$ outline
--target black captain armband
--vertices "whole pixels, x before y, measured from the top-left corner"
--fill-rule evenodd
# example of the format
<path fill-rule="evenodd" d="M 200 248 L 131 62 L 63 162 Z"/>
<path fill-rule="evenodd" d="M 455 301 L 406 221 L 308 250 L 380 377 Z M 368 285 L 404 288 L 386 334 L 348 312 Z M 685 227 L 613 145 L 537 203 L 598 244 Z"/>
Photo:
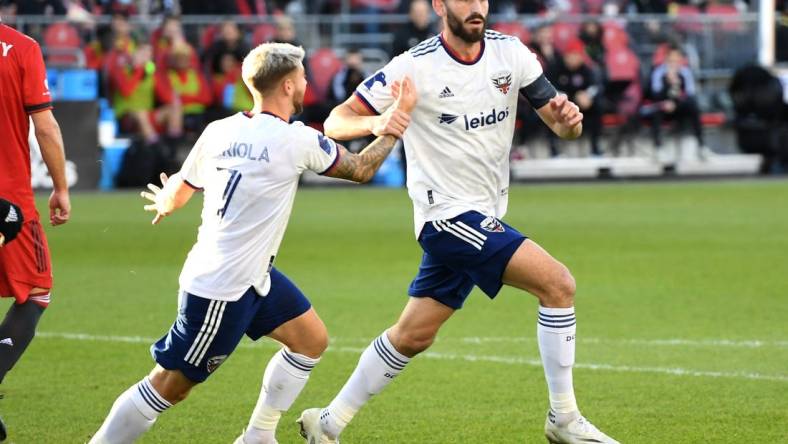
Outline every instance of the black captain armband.
<path fill-rule="evenodd" d="M 538 78 L 524 88 L 520 89 L 520 91 L 527 99 L 534 109 L 539 109 L 548 103 L 551 99 L 557 95 L 557 90 L 546 77 L 542 73 Z"/>
<path fill-rule="evenodd" d="M 4 199 L 0 198 L 0 232 L 4 237 L 4 242 L 7 243 L 13 240 L 21 230 L 24 221 L 22 213 L 20 208 L 14 204 Z"/>

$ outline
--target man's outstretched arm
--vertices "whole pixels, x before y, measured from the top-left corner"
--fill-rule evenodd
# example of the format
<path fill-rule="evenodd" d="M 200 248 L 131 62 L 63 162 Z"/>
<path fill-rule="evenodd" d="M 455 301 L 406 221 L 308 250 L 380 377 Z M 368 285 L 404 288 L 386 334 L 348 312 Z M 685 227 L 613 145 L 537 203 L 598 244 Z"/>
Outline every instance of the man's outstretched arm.
<path fill-rule="evenodd" d="M 169 177 L 165 173 L 161 173 L 160 177 L 162 184 L 162 188 L 152 184 L 148 184 L 148 188 L 151 192 L 141 191 L 141 196 L 149 200 L 153 203 L 144 206 L 145 211 L 157 212 L 151 224 L 156 224 L 162 219 L 183 206 L 187 203 L 194 193 L 195 189 L 180 177 L 180 172 Z"/>

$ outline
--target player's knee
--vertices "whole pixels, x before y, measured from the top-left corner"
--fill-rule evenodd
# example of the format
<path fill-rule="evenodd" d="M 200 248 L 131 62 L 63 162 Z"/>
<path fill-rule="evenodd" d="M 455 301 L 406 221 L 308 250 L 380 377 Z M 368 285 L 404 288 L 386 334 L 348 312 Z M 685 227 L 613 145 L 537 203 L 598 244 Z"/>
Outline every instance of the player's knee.
<path fill-rule="evenodd" d="M 552 280 L 548 286 L 547 291 L 545 296 L 550 306 L 563 307 L 573 306 L 576 289 L 576 283 L 574 278 L 571 273 L 566 267 L 562 266 L 561 272 Z"/>
<path fill-rule="evenodd" d="M 389 338 L 397 351 L 408 357 L 412 357 L 428 349 L 434 341 L 436 333 L 430 330 L 413 330 L 409 331 L 399 331 L 396 338 Z"/>
<path fill-rule="evenodd" d="M 299 350 L 291 349 L 291 351 L 301 354 L 313 359 L 316 359 L 322 356 L 328 346 L 329 340 L 327 331 L 324 327 L 323 329 L 312 333 L 309 338 L 309 340 L 299 346 Z"/>

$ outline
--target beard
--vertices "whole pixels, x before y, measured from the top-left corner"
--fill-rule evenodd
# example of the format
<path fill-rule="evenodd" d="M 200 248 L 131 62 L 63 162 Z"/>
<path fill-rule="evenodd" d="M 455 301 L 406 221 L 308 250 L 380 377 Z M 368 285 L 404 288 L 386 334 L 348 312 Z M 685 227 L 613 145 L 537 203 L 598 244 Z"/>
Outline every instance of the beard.
<path fill-rule="evenodd" d="M 304 94 L 301 94 L 300 97 L 294 97 L 293 100 L 292 105 L 294 110 L 293 115 L 297 115 L 302 113 L 304 109 L 304 103 L 303 105 L 304 98 Z"/>
<path fill-rule="evenodd" d="M 447 8 L 446 9 L 448 26 L 452 33 L 467 43 L 477 43 L 484 37 L 487 24 L 486 18 L 480 14 L 476 13 L 472 14 L 464 20 L 462 20 L 454 14 Z M 471 31 L 464 28 L 464 22 L 474 19 L 481 19 L 483 22 L 481 29 L 477 31 L 475 30 Z"/>

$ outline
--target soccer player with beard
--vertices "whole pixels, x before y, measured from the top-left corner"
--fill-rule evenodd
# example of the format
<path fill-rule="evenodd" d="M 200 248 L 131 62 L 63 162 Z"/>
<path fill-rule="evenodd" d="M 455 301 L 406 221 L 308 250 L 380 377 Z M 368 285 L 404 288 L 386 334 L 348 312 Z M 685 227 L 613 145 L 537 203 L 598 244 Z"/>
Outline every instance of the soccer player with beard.
<path fill-rule="evenodd" d="M 390 81 L 406 75 L 414 79 L 419 99 L 403 139 L 408 161 L 408 190 L 414 206 L 415 234 L 424 252 L 419 271 L 409 288 L 410 298 L 398 321 L 370 343 L 346 384 L 326 408 L 307 409 L 300 417 L 301 433 L 310 444 L 339 442 L 337 438 L 361 407 L 396 378 L 414 356 L 430 347 L 439 329 L 462 305 L 475 285 L 493 299 L 504 284 L 529 292 L 538 298 L 537 338 L 549 392 L 550 407 L 545 424 L 545 435 L 551 443 L 617 443 L 581 416 L 574 395 L 572 369 L 574 363 L 576 322 L 574 308 L 575 281 L 568 269 L 537 244 L 501 220 L 506 211 L 509 187 L 509 155 L 514 131 L 518 92 L 524 94 L 544 122 L 560 137 L 572 139 L 581 136 L 583 117 L 577 106 L 558 93 L 544 75 L 535 55 L 516 38 L 486 29 L 489 4 L 486 0 L 432 0 L 433 8 L 443 21 L 443 32 L 401 54 L 359 86 L 353 96 L 333 110 L 325 124 L 326 135 L 342 140 L 378 133 L 375 116 L 387 112 L 394 102 Z"/>
<path fill-rule="evenodd" d="M 181 271 L 178 316 L 170 331 L 150 348 L 157 365 L 152 372 L 119 396 L 91 443 L 132 443 L 151 427 L 163 412 L 186 398 L 193 387 L 206 380 L 233 352 L 244 335 L 256 340 L 265 335 L 284 344 L 269 362 L 263 375 L 261 393 L 246 431 L 236 439 L 235 444 L 276 444 L 275 431 L 282 413 L 294 403 L 327 345 L 327 330 L 303 293 L 273 264 L 286 229 L 301 174 L 306 170 L 362 183 L 370 180 L 405 130 L 416 98 L 411 81 L 406 78 L 394 87 L 398 101 L 377 121 L 382 135 L 358 154 L 353 154 L 315 130 L 300 123 L 289 123 L 291 115 L 302 111 L 306 83 L 303 64 L 304 49 L 287 44 L 266 43 L 251 51 L 243 61 L 242 76 L 254 99 L 254 109 L 209 124 L 176 175 L 169 178 L 162 174 L 163 189 L 151 184 L 143 196 L 153 202 L 144 208 L 155 213 L 154 224 L 185 204 L 197 190 L 204 190 L 202 221 L 197 239 Z"/>

